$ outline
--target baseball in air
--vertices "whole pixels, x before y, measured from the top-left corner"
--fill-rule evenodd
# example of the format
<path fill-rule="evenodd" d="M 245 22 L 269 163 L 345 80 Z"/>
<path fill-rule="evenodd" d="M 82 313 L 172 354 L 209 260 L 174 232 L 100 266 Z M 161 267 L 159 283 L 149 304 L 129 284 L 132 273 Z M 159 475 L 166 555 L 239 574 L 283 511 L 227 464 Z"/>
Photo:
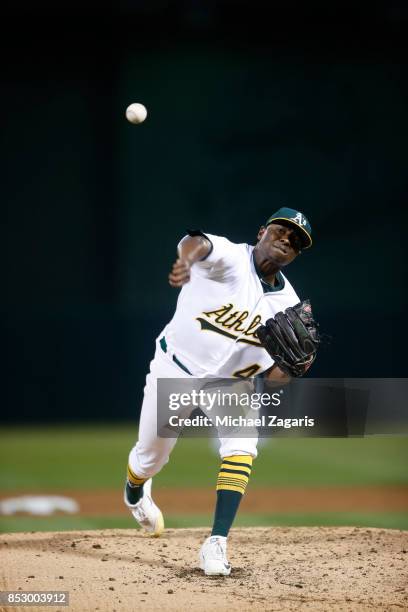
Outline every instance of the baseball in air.
<path fill-rule="evenodd" d="M 141 123 L 145 120 L 147 115 L 147 111 L 146 107 L 142 104 L 138 103 L 132 103 L 127 107 L 126 112 L 126 117 L 129 122 L 136 125 Z"/>

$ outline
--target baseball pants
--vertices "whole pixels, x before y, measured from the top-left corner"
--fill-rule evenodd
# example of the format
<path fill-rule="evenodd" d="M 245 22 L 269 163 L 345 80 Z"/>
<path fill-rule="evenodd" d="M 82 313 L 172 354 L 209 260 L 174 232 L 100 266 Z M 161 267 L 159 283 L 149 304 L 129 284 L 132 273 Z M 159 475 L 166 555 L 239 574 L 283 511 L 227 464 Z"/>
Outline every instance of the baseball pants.
<path fill-rule="evenodd" d="M 168 353 L 164 353 L 157 340 L 155 356 L 150 364 L 150 370 L 146 378 L 146 382 L 139 426 L 139 435 L 137 443 L 131 450 L 129 456 L 129 463 L 131 470 L 141 478 L 149 478 L 157 474 L 168 461 L 171 452 L 177 442 L 177 438 L 160 438 L 157 434 L 157 378 L 186 378 L 186 374 L 172 359 Z M 235 455 L 251 455 L 254 459 L 257 455 L 257 437 L 239 438 L 221 438 L 219 451 L 221 459 Z"/>

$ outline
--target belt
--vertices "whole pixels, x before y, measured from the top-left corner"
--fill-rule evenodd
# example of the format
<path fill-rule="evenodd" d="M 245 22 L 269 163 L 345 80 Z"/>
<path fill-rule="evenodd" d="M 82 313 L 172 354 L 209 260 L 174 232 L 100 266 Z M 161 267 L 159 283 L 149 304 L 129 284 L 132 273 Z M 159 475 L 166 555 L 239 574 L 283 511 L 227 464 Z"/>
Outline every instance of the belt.
<path fill-rule="evenodd" d="M 192 376 L 192 374 L 186 366 L 173 354 L 172 360 L 173 358 L 173 360 L 181 369 L 187 373 Z M 164 336 L 159 341 L 161 347 L 164 353 L 167 353 L 167 344 Z"/>

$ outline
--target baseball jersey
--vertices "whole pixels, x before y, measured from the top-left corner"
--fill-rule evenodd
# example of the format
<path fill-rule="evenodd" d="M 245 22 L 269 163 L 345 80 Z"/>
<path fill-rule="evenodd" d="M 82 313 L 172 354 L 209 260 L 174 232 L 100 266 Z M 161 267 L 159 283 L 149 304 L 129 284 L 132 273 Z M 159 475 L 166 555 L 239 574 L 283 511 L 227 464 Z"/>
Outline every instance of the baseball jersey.
<path fill-rule="evenodd" d="M 205 234 L 212 244 L 212 250 L 204 260 L 192 264 L 190 281 L 183 286 L 180 292 L 174 316 L 158 337 L 158 341 L 164 337 L 167 349 L 195 377 L 245 377 L 258 375 L 270 368 L 274 362 L 255 335 L 256 328 L 278 312 L 296 304 L 300 301 L 288 279 L 280 272 L 277 276 L 280 286 L 272 288 L 262 281 L 256 269 L 253 254 L 254 247 L 247 244 L 236 244 L 223 237 Z"/>

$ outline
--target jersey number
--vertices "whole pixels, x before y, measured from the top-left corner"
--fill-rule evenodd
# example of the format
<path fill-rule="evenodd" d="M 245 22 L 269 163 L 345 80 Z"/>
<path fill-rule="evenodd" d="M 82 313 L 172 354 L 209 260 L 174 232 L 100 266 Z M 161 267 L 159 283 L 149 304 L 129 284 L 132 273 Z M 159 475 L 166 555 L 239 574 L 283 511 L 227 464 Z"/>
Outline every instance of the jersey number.
<path fill-rule="evenodd" d="M 235 371 L 233 374 L 234 377 L 243 378 L 248 378 L 253 377 L 260 368 L 261 366 L 257 364 L 253 364 L 243 369 Z"/>

